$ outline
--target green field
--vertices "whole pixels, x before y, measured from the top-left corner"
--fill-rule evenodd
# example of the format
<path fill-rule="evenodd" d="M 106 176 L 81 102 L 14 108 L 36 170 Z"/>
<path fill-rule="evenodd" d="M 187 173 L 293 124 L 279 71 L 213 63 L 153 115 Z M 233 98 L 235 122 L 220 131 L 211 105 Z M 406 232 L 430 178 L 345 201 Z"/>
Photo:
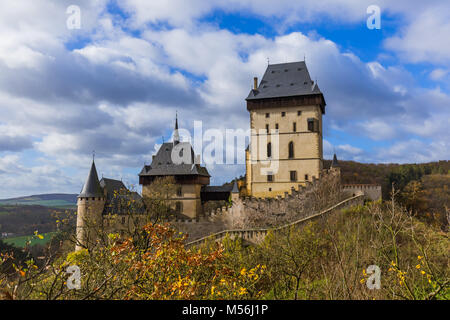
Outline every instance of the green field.
<path fill-rule="evenodd" d="M 4 239 L 2 239 L 4 242 L 15 246 L 20 248 L 25 247 L 27 240 L 31 240 L 30 246 L 34 245 L 35 244 L 44 244 L 48 243 L 56 232 L 48 232 L 50 233 L 45 233 L 41 235 L 45 238 L 41 239 L 40 239 L 33 235 L 26 236 L 12 237 Z"/>

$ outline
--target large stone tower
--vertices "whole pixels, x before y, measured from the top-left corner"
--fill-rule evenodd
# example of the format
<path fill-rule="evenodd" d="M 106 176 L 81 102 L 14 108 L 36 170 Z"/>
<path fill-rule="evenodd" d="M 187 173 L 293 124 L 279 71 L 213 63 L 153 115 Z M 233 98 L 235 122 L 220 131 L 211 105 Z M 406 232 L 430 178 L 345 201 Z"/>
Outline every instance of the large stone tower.
<path fill-rule="evenodd" d="M 102 213 L 104 209 L 106 198 L 104 191 L 100 184 L 94 160 L 93 161 L 88 176 L 81 192 L 78 197 L 77 206 L 77 215 L 76 238 L 77 239 L 76 250 L 83 248 L 87 248 L 95 243 L 97 236 L 96 232 L 102 223 Z"/>
<path fill-rule="evenodd" d="M 250 127 L 252 131 L 250 143 L 250 147 L 247 151 L 246 176 L 247 194 L 259 197 L 274 197 L 308 182 L 314 177 L 318 178 L 322 170 L 323 149 L 322 142 L 322 116 L 325 112 L 325 100 L 316 82 L 312 81 L 304 61 L 299 62 L 268 65 L 265 73 L 259 85 L 256 77 L 254 81 L 254 87 L 246 98 L 247 104 L 247 109 L 250 113 Z"/>

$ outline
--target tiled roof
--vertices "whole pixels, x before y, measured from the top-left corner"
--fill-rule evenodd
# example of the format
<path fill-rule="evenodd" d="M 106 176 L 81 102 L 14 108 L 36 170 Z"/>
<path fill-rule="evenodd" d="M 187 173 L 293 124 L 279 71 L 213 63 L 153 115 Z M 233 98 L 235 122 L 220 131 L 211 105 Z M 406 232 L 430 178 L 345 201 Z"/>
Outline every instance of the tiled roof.
<path fill-rule="evenodd" d="M 95 164 L 95 162 L 93 161 L 88 175 L 85 183 L 81 192 L 78 197 L 104 197 L 104 194 L 103 189 L 100 184 L 99 181 Z"/>
<path fill-rule="evenodd" d="M 155 176 L 178 175 L 198 175 L 210 177 L 210 176 L 206 168 L 194 163 L 195 154 L 189 142 L 181 142 L 176 146 L 184 151 L 189 150 L 190 153 L 188 162 L 179 164 L 173 162 L 172 155 L 174 145 L 172 142 L 162 143 L 162 145 L 154 157 L 150 166 L 146 165 L 140 172 L 139 176 Z"/>
<path fill-rule="evenodd" d="M 312 81 L 305 63 L 303 60 L 299 62 L 276 64 L 268 65 L 265 73 L 256 90 L 252 88 L 246 100 L 252 100 L 268 98 L 286 97 L 293 96 L 317 94 L 322 94 L 317 84 Z"/>

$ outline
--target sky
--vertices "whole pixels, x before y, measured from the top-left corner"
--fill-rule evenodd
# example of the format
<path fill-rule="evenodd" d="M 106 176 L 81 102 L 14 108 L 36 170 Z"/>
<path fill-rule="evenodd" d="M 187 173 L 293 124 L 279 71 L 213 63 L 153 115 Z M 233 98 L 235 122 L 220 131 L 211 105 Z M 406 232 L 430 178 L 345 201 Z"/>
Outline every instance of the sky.
<path fill-rule="evenodd" d="M 305 60 L 312 79 L 317 80 L 327 104 L 324 119 L 324 157 L 329 160 L 335 150 L 339 159 L 371 163 L 416 163 L 450 159 L 450 2 L 433 0 L 368 1 L 364 0 L 188 0 L 17 0 L 0 2 L 0 198 L 46 193 L 80 193 L 92 160 L 93 150 L 99 175 L 122 180 L 128 185 L 138 190 L 138 175 L 144 163 L 148 164 L 160 144 L 170 139 L 177 111 L 180 127 L 192 132 L 195 121 L 202 121 L 203 129 L 249 129 L 249 117 L 245 102 L 255 77 L 261 78 L 268 64 Z M 221 184 L 245 173 L 244 164 L 206 165 L 212 177 L 211 184 Z M 371 4 L 380 7 L 380 29 L 369 29 L 366 21 L 372 17 Z"/>

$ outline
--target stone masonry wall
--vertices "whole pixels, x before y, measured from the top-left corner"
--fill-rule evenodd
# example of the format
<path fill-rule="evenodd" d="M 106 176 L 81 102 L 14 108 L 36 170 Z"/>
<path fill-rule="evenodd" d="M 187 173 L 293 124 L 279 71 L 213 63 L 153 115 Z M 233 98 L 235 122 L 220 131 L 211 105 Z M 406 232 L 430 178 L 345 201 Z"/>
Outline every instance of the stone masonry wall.
<path fill-rule="evenodd" d="M 189 241 L 193 241 L 206 235 L 228 229 L 260 228 L 275 227 L 309 216 L 319 211 L 337 203 L 342 199 L 340 180 L 340 173 L 339 169 L 332 169 L 330 170 L 323 170 L 320 179 L 315 179 L 311 182 L 307 182 L 306 186 L 299 185 L 297 189 L 292 189 L 290 193 L 286 192 L 283 198 L 281 195 L 276 198 L 261 198 L 249 197 L 237 199 L 230 208 L 225 206 L 214 211 L 197 220 L 182 220 L 172 221 L 171 224 L 177 229 L 185 233 L 189 234 Z"/>

